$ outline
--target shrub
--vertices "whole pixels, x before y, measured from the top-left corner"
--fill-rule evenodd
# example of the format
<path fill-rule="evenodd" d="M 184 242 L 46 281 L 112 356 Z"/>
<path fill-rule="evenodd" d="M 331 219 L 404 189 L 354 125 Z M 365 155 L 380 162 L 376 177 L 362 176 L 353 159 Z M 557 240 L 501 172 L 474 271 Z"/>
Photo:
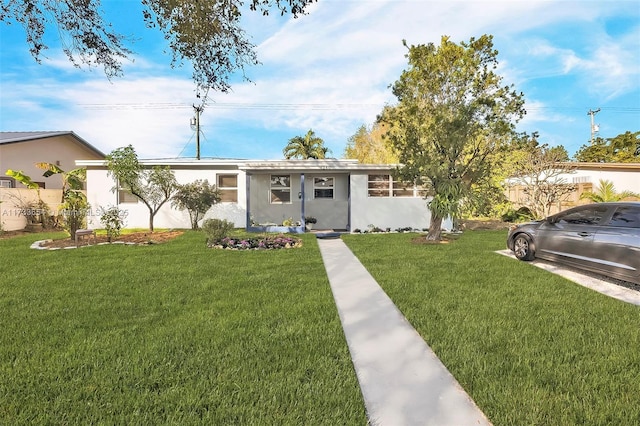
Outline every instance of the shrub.
<path fill-rule="evenodd" d="M 207 237 L 207 243 L 211 244 L 212 243 L 220 240 L 227 236 L 234 228 L 234 223 L 226 220 L 220 219 L 208 219 L 203 222 L 202 229 L 205 233 Z"/>
<path fill-rule="evenodd" d="M 531 220 L 534 218 L 532 213 L 529 208 L 525 207 L 520 207 L 518 210 L 510 209 L 501 216 L 501 220 L 505 222 L 518 222 Z"/>
<path fill-rule="evenodd" d="M 291 217 L 286 219 L 282 222 L 283 226 L 293 226 L 294 224 L 294 222 L 292 218 Z"/>
<path fill-rule="evenodd" d="M 316 218 L 311 216 L 307 216 L 306 218 L 305 216 L 305 223 L 308 224 L 315 224 L 317 223 L 317 219 Z"/>
<path fill-rule="evenodd" d="M 116 206 L 111 206 L 106 209 L 102 208 L 100 210 L 101 215 L 100 220 L 101 224 L 105 227 L 107 233 L 108 241 L 110 242 L 118 237 L 119 237 L 121 230 L 125 224 L 124 220 L 127 214 L 127 211 L 121 210 Z"/>

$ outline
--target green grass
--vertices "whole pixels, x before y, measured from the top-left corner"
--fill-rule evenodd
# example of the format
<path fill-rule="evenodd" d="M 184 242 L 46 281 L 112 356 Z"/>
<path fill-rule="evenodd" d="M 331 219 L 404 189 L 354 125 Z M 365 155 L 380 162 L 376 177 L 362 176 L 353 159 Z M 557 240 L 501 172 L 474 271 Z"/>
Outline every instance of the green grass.
<path fill-rule="evenodd" d="M 189 231 L 171 243 L 149 246 L 104 246 L 58 251 L 29 250 L 33 236 L 0 240 L 0 424 L 288 424 L 366 424 L 365 409 L 315 238 L 305 235 L 302 249 L 244 252 L 206 249 L 204 234 Z M 59 233 L 38 235 L 37 239 L 64 237 Z"/>
<path fill-rule="evenodd" d="M 640 308 L 602 295 L 528 264 L 493 253 L 505 247 L 505 231 L 466 232 L 454 243 L 438 245 L 416 245 L 409 242 L 416 234 L 346 235 L 344 240 L 447 367 L 495 425 L 640 425 Z"/>

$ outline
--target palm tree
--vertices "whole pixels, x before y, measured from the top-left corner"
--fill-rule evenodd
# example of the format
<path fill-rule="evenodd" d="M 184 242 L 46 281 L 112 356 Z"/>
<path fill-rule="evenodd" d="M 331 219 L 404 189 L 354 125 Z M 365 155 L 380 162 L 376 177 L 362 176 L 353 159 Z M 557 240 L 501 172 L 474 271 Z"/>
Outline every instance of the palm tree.
<path fill-rule="evenodd" d="M 581 194 L 579 199 L 588 199 L 593 202 L 599 203 L 600 202 L 611 202 L 620 201 L 626 198 L 631 197 L 640 198 L 640 195 L 630 191 L 623 191 L 619 193 L 615 191 L 613 182 L 606 180 L 600 179 L 599 184 L 595 191 L 588 191 Z"/>
<path fill-rule="evenodd" d="M 315 136 L 314 131 L 310 129 L 304 137 L 298 136 L 291 138 L 287 146 L 283 149 L 283 153 L 286 159 L 296 158 L 307 159 L 324 159 L 330 151 L 328 148 L 324 147 L 324 141 L 320 138 Z"/>

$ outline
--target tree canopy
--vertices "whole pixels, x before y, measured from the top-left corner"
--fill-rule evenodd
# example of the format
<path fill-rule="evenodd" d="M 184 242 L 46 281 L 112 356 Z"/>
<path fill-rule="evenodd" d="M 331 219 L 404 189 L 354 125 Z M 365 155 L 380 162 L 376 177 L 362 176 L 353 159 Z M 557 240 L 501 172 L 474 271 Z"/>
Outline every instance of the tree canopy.
<path fill-rule="evenodd" d="M 325 148 L 323 139 L 316 136 L 314 131 L 310 129 L 304 136 L 296 136 L 290 139 L 287 145 L 283 150 L 283 154 L 286 159 L 296 158 L 305 159 L 324 159 L 330 151 L 326 146 Z"/>
<path fill-rule="evenodd" d="M 473 184 L 488 174 L 491 164 L 490 157 L 513 136 L 516 122 L 525 114 L 523 94 L 515 91 L 512 86 L 502 85 L 502 78 L 495 73 L 498 52 L 493 49 L 492 35 L 485 35 L 457 44 L 444 35 L 439 46 L 432 43 L 408 46 L 408 67 L 393 85 L 393 92 L 399 103 L 384 110 L 379 121 L 389 125 L 388 136 L 403 165 L 399 171 L 402 178 L 408 180 L 427 179 L 431 181 L 435 194 L 429 203 L 431 222 L 427 239 L 440 240 L 442 220 L 448 216 L 458 216 L 461 203 Z"/>
<path fill-rule="evenodd" d="M 177 183 L 174 172 L 168 167 L 157 166 L 147 170 L 139 161 L 136 152 L 132 145 L 125 147 L 116 149 L 106 156 L 106 162 L 108 170 L 108 175 L 113 177 L 116 181 L 113 191 L 123 190 L 128 191 L 139 199 L 149 209 L 149 229 L 152 233 L 154 229 L 154 217 L 163 205 L 170 199 L 177 189 Z"/>
<path fill-rule="evenodd" d="M 582 146 L 575 154 L 575 160 L 583 162 L 591 162 L 608 163 L 612 162 L 629 163 L 640 162 L 640 130 L 633 133 L 628 131 L 615 137 L 604 139 L 599 137 L 594 140 L 593 144 L 587 144 Z"/>
<path fill-rule="evenodd" d="M 384 123 L 375 123 L 369 127 L 362 125 L 353 136 L 349 138 L 344 154 L 344 158 L 357 159 L 360 163 L 367 164 L 391 164 L 398 163 L 398 159 L 385 137 L 386 130 Z"/>
<path fill-rule="evenodd" d="M 255 48 L 240 25 L 244 0 L 140 0 L 143 6 L 144 20 L 148 28 L 158 28 L 163 34 L 173 53 L 172 66 L 181 65 L 184 60 L 193 63 L 193 78 L 198 87 L 226 92 L 230 88 L 229 79 L 232 73 L 258 63 Z M 133 55 L 130 45 L 133 40 L 117 32 L 106 19 L 99 0 L 3 0 L 0 6 L 0 20 L 7 24 L 18 23 L 24 28 L 30 53 L 38 63 L 48 47 L 44 40 L 45 33 L 55 27 L 60 37 L 63 51 L 74 65 L 101 66 L 108 78 L 122 75 L 122 61 Z M 306 6 L 314 0 L 248 0 L 250 10 L 267 15 L 275 8 L 282 15 L 290 13 L 295 17 L 304 13 Z"/>
<path fill-rule="evenodd" d="M 198 180 L 186 184 L 178 185 L 175 193 L 172 198 L 171 204 L 176 208 L 187 210 L 189 214 L 192 230 L 197 230 L 199 226 L 198 222 L 200 221 L 211 207 L 221 201 L 221 197 L 215 185 L 209 184 L 208 180 Z"/>

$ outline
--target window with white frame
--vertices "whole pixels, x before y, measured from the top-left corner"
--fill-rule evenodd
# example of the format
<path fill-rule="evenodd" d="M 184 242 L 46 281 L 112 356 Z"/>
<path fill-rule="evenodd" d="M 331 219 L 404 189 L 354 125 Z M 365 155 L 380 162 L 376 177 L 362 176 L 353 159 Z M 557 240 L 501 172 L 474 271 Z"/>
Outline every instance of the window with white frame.
<path fill-rule="evenodd" d="M 428 185 L 424 184 L 417 184 L 409 182 L 404 182 L 400 180 L 394 180 L 392 175 L 386 174 L 368 175 L 368 197 L 419 197 L 424 198 L 428 193 Z"/>
<path fill-rule="evenodd" d="M 217 188 L 220 194 L 221 202 L 230 202 L 237 203 L 238 199 L 238 178 L 237 174 L 219 174 L 217 177 Z"/>
<path fill-rule="evenodd" d="M 334 199 L 334 177 L 315 177 L 313 183 L 314 195 L 314 199 Z"/>
<path fill-rule="evenodd" d="M 270 175 L 270 201 L 272 204 L 276 204 L 291 203 L 291 180 L 290 175 Z"/>

